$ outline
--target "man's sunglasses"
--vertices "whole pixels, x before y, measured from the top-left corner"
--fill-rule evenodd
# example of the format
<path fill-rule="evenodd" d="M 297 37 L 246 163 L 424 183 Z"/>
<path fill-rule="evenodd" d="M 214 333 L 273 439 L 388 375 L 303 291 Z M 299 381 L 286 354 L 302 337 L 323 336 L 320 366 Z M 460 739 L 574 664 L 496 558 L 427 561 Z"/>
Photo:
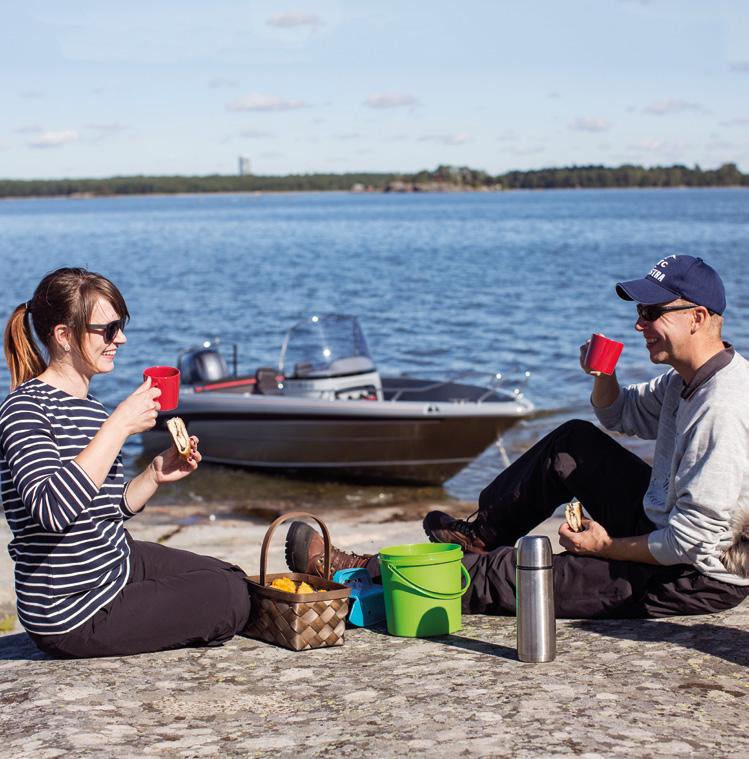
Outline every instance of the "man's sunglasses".
<path fill-rule="evenodd" d="M 101 331 L 104 339 L 106 343 L 112 343 L 121 329 L 123 332 L 127 323 L 127 318 L 123 318 L 104 324 L 87 324 L 86 328 L 91 331 Z"/>
<path fill-rule="evenodd" d="M 636 307 L 638 315 L 642 320 L 649 322 L 653 322 L 659 319 L 663 314 L 674 311 L 687 310 L 693 309 L 699 307 L 693 304 L 691 305 L 671 306 L 647 305 L 638 303 Z"/>

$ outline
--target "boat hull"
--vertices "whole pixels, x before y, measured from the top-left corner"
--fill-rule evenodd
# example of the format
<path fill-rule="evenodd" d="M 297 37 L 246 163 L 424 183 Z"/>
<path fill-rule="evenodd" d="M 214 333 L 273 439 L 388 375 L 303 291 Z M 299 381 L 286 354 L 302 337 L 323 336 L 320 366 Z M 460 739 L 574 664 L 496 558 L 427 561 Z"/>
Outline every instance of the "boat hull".
<path fill-rule="evenodd" d="M 327 401 L 232 393 L 195 393 L 188 391 L 181 396 L 179 410 L 159 416 L 156 429 L 144 435 L 144 445 L 148 451 L 163 449 L 170 444 L 165 419 L 177 412 L 185 422 L 190 433 L 198 436 L 204 461 L 262 470 L 337 479 L 403 483 L 441 484 L 456 474 L 491 445 L 505 431 L 530 413 L 532 405 L 519 399 L 482 403 L 457 403 L 441 401 Z"/>

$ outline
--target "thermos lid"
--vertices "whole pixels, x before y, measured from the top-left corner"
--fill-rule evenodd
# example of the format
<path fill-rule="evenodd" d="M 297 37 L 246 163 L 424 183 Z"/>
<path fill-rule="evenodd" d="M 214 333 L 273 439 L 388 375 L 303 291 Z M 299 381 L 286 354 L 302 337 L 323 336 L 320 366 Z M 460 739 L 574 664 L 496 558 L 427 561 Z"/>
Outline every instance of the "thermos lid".
<path fill-rule="evenodd" d="M 516 564 L 518 568 L 544 568 L 551 567 L 552 563 L 552 549 L 550 541 L 548 537 L 539 535 L 528 535 L 520 538 L 516 543 Z"/>

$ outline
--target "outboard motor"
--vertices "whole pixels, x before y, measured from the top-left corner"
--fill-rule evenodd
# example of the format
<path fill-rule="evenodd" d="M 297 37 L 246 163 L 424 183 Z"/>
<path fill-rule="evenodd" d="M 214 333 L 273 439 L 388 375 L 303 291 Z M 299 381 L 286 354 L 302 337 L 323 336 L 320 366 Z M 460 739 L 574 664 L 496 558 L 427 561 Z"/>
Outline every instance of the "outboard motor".
<path fill-rule="evenodd" d="M 186 385 L 193 385 L 218 381 L 229 376 L 228 366 L 222 354 L 210 347 L 190 351 L 181 356 L 178 363 L 182 383 Z"/>

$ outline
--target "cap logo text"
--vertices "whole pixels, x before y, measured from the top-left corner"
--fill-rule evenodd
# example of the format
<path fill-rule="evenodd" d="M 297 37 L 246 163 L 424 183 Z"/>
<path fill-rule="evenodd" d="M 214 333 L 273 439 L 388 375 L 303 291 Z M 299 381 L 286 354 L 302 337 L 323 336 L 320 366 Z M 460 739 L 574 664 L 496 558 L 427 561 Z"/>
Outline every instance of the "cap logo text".
<path fill-rule="evenodd" d="M 662 282 L 665 278 L 665 273 L 656 268 L 652 268 L 649 273 L 648 276 L 653 278 L 657 280 L 658 282 Z"/>

